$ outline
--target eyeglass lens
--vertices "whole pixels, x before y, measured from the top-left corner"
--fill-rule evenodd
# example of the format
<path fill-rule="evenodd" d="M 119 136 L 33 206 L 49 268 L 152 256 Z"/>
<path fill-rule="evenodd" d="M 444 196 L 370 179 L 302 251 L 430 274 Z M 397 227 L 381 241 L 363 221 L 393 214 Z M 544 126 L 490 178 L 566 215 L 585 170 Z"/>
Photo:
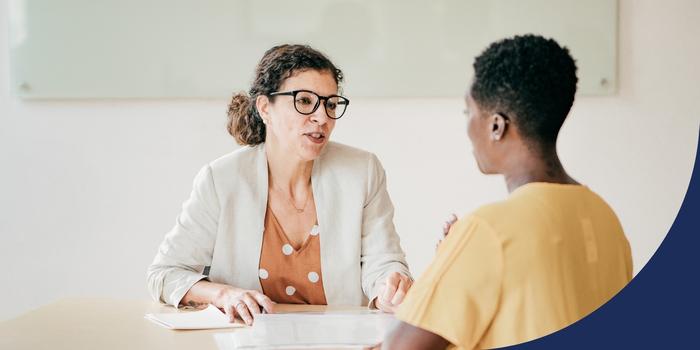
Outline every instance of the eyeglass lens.
<path fill-rule="evenodd" d="M 305 91 L 298 91 L 294 101 L 296 110 L 300 113 L 309 115 L 314 112 L 320 105 L 320 98 L 316 93 Z M 338 96 L 333 96 L 323 100 L 326 113 L 330 118 L 337 119 L 343 115 L 348 104 L 345 98 Z"/>

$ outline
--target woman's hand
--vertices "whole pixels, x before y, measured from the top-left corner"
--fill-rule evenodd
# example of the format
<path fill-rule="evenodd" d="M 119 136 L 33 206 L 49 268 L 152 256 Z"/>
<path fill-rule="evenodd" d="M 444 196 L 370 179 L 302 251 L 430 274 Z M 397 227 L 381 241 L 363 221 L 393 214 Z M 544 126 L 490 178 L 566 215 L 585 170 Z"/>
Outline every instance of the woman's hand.
<path fill-rule="evenodd" d="M 384 286 L 380 289 L 379 294 L 375 302 L 375 306 L 382 311 L 390 313 L 394 313 L 403 300 L 406 294 L 410 288 L 413 282 L 409 277 L 398 272 L 394 272 L 389 275 L 384 283 Z"/>
<path fill-rule="evenodd" d="M 229 318 L 230 322 L 234 322 L 236 316 L 238 316 L 248 325 L 252 325 L 254 315 L 259 314 L 264 310 L 269 313 L 272 309 L 275 303 L 268 297 L 262 293 L 254 290 L 247 290 L 229 286 L 225 286 L 218 292 L 216 297 L 212 304 L 224 311 Z"/>
<path fill-rule="evenodd" d="M 453 213 L 454 214 L 450 214 L 444 224 L 443 223 L 442 239 L 437 243 L 436 248 L 437 250 L 437 248 L 448 234 L 450 229 L 454 223 L 458 220 L 457 216 Z"/>

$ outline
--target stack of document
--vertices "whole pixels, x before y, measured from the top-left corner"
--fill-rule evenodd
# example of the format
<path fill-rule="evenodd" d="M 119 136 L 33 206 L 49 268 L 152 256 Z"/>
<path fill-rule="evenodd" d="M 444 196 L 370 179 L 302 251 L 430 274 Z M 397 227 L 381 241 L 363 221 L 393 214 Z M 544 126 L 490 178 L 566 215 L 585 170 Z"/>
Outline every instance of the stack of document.
<path fill-rule="evenodd" d="M 230 333 L 223 333 L 215 334 L 216 341 L 220 350 L 239 349 L 271 348 L 276 349 L 303 348 L 361 348 L 374 345 L 382 341 L 393 319 L 391 315 L 368 310 L 364 312 L 332 313 L 306 313 L 264 314 L 256 315 L 253 326 L 249 328 Z"/>
<path fill-rule="evenodd" d="M 209 305 L 206 309 L 199 311 L 182 312 L 172 313 L 146 314 L 145 318 L 162 326 L 171 329 L 189 330 L 198 329 L 214 329 L 225 328 L 246 327 L 241 323 L 230 323 L 228 317 L 215 306 Z"/>

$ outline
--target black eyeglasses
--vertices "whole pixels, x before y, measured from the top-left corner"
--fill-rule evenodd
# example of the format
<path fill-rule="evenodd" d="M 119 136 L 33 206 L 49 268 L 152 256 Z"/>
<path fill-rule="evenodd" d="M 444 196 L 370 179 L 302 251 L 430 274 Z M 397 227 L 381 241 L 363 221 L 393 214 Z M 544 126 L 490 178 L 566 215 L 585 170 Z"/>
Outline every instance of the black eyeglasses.
<path fill-rule="evenodd" d="M 325 112 L 330 119 L 338 119 L 342 117 L 346 110 L 350 102 L 347 98 L 338 95 L 322 96 L 308 90 L 293 90 L 295 91 L 281 92 L 274 92 L 267 95 L 270 96 L 293 96 L 294 105 L 297 112 L 304 115 L 309 115 L 315 112 L 323 100 Z"/>

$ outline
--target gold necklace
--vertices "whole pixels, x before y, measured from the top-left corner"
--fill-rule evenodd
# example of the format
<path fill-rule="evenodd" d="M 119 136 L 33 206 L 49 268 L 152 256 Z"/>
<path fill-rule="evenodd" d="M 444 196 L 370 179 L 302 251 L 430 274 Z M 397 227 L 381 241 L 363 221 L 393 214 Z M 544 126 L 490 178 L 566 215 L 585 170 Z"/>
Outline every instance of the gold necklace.
<path fill-rule="evenodd" d="M 291 200 L 291 196 L 288 196 L 280 190 L 274 187 L 272 188 L 275 190 L 287 199 L 287 200 L 290 204 L 296 211 L 299 214 L 303 213 L 306 208 L 307 205 L 311 195 L 307 195 L 307 197 L 302 208 L 298 208 L 296 207 L 294 202 Z"/>

